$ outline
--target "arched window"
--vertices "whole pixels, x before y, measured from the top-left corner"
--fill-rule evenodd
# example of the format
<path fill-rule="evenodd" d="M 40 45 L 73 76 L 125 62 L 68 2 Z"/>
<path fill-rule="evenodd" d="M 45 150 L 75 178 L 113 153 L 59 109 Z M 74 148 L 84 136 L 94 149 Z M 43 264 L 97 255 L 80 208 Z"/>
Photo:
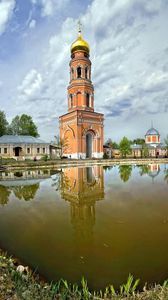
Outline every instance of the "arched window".
<path fill-rule="evenodd" d="M 73 96 L 74 95 L 70 94 L 70 107 L 73 107 Z"/>
<path fill-rule="evenodd" d="M 78 67 L 77 70 L 77 78 L 81 78 L 81 67 Z"/>
<path fill-rule="evenodd" d="M 71 78 L 74 79 L 74 70 L 75 69 L 71 68 Z"/>
<path fill-rule="evenodd" d="M 86 95 L 86 106 L 89 107 L 90 106 L 90 102 L 89 104 L 90 100 L 90 96 L 88 92 Z"/>
<path fill-rule="evenodd" d="M 86 66 L 85 71 L 85 78 L 88 79 L 88 68 Z"/>

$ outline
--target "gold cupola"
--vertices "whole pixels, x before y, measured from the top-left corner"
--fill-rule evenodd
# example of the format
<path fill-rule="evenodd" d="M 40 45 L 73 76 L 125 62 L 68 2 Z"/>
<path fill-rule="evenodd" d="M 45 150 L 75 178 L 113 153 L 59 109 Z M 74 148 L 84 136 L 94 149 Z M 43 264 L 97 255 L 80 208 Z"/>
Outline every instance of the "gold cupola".
<path fill-rule="evenodd" d="M 76 51 L 81 50 L 87 52 L 89 54 L 90 49 L 89 45 L 83 38 L 81 33 L 80 22 L 79 24 L 78 36 L 77 39 L 72 43 L 71 48 L 71 54 L 75 52 Z"/>

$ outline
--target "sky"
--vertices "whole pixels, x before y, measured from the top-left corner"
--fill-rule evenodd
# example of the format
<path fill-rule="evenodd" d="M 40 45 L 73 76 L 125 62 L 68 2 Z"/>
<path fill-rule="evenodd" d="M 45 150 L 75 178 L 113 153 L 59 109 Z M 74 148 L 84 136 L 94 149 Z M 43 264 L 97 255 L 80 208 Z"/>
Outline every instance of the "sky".
<path fill-rule="evenodd" d="M 92 62 L 92 80 L 95 90 L 95 111 L 105 114 L 105 141 L 109 138 L 118 142 L 124 135 L 131 139 L 143 137 L 153 122 L 154 127 L 160 131 L 162 142 L 168 133 L 168 0 L 162 0 L 23 0 L 0 0 L 0 110 L 5 111 L 9 123 L 16 115 L 24 113 L 31 115 L 39 130 L 40 138 L 50 142 L 59 132 L 59 116 L 67 112 L 67 88 L 69 81 L 70 46 L 77 36 L 77 23 L 80 18 L 82 25 L 82 34 L 84 38 L 90 45 L 90 58 Z"/>

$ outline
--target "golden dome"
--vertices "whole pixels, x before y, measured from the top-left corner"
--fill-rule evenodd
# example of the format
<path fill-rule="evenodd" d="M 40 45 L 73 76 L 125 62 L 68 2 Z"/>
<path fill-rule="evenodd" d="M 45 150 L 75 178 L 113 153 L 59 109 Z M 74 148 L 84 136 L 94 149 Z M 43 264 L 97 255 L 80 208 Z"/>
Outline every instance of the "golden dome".
<path fill-rule="evenodd" d="M 79 30 L 78 38 L 72 43 L 71 48 L 71 53 L 76 52 L 74 51 L 82 50 L 88 53 L 89 53 L 90 49 L 89 45 L 83 38 L 80 31 Z"/>

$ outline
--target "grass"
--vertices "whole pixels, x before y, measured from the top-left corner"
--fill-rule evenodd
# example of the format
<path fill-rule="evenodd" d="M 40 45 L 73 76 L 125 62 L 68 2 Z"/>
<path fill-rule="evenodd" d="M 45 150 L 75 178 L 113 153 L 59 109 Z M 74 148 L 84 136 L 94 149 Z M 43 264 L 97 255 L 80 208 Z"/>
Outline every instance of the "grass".
<path fill-rule="evenodd" d="M 40 280 L 39 277 L 30 270 L 24 267 L 22 271 L 18 270 L 18 264 L 16 260 L 10 257 L 7 257 L 6 254 L 0 251 L 0 300 L 52 300 L 56 299 L 65 300 L 73 300 L 71 299 L 80 300 L 87 300 L 91 299 L 98 300 L 121 299 L 154 300 L 168 300 L 168 281 L 165 281 L 162 286 L 160 285 L 156 285 L 148 290 L 145 286 L 142 292 L 138 292 L 137 288 L 140 280 L 134 280 L 133 276 L 130 273 L 126 283 L 120 286 L 119 290 L 115 290 L 113 285 L 106 287 L 105 290 L 97 291 L 90 291 L 87 282 L 83 277 L 81 280 L 81 284 L 79 285 L 70 283 L 63 279 L 62 279 L 55 283 L 54 282 L 48 283 Z"/>

